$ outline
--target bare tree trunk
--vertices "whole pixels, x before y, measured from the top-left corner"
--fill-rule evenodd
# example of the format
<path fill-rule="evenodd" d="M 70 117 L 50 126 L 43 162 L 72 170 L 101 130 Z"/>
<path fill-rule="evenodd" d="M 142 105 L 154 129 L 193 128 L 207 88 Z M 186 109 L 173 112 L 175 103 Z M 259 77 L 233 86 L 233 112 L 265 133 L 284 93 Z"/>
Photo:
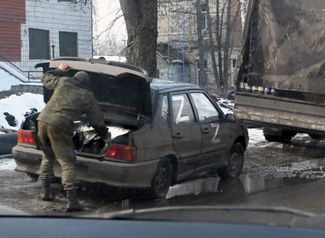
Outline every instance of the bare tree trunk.
<path fill-rule="evenodd" d="M 157 71 L 156 53 L 157 45 L 157 38 L 158 34 L 157 29 L 157 0 L 120 0 L 120 4 L 124 15 L 128 37 L 127 46 L 126 56 L 128 63 L 144 68 L 148 72 L 149 76 L 156 77 Z"/>
<path fill-rule="evenodd" d="M 224 95 L 227 94 L 229 85 L 229 70 L 230 56 L 231 36 L 231 15 L 232 7 L 231 0 L 227 0 L 227 9 L 226 28 L 226 32 L 224 48 L 224 74 L 223 72 L 224 78 L 224 86 L 223 91 Z"/>
<path fill-rule="evenodd" d="M 223 14 L 222 14 L 220 19 L 220 15 L 220 2 L 221 1 L 217 0 L 216 5 L 216 38 L 217 44 L 218 62 L 219 72 L 220 88 L 222 95 L 223 93 L 224 82 L 223 71 L 223 66 L 222 47 L 222 36 Z"/>
<path fill-rule="evenodd" d="M 237 4 L 237 9 L 235 14 L 233 23 L 231 28 L 233 29 L 232 32 L 231 39 L 230 52 L 230 56 L 232 55 L 234 48 L 234 43 L 237 31 L 236 33 L 237 22 L 239 18 L 240 19 L 241 18 L 240 13 L 241 15 L 241 9 L 242 7 L 241 2 L 240 0 L 236 0 L 235 4 L 233 5 Z"/>
<path fill-rule="evenodd" d="M 211 18 L 210 9 L 209 0 L 206 0 L 207 8 L 207 20 L 209 39 L 209 49 L 212 62 L 212 65 L 214 74 L 215 82 L 217 86 L 217 89 L 220 93 L 221 87 L 220 82 L 218 69 L 217 66 L 215 51 L 215 45 L 213 37 L 212 26 L 212 22 Z"/>
<path fill-rule="evenodd" d="M 202 86 L 206 86 L 205 64 L 204 53 L 203 39 L 202 30 L 203 23 L 202 16 L 201 2 L 200 0 L 196 0 L 196 6 L 197 26 L 197 31 L 199 54 L 199 59 L 198 63 L 199 67 L 199 85 Z"/>

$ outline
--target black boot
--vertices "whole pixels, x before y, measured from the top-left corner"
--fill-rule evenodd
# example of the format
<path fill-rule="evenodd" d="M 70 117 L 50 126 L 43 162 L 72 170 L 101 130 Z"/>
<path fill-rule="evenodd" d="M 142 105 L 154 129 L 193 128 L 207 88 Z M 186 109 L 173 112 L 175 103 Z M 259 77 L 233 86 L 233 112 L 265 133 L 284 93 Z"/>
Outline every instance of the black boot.
<path fill-rule="evenodd" d="M 64 211 L 69 212 L 78 211 L 82 211 L 83 209 L 82 205 L 79 204 L 77 197 L 76 190 L 74 189 L 72 190 L 67 190 L 66 192 L 66 196 L 68 201 L 67 203 L 66 210 Z"/>
<path fill-rule="evenodd" d="M 41 179 L 41 193 L 40 195 L 42 200 L 45 201 L 52 201 L 51 194 L 51 188 L 50 190 L 51 183 L 50 179 Z"/>

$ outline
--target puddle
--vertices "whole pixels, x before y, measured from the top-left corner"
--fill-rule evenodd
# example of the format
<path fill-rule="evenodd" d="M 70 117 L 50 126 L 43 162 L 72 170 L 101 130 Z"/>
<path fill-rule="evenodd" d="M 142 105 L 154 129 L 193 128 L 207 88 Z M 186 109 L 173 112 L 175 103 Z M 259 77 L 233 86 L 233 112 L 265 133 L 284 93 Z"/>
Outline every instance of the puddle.
<path fill-rule="evenodd" d="M 157 207 L 172 206 L 206 205 L 225 205 L 244 204 L 250 195 L 266 192 L 285 187 L 292 187 L 298 185 L 312 183 L 317 180 L 297 177 L 286 178 L 288 177 L 279 178 L 265 177 L 253 178 L 247 175 L 242 175 L 239 179 L 225 180 L 221 180 L 218 178 L 206 177 L 208 178 L 202 178 L 176 185 L 171 187 L 165 199 L 155 200 L 127 199 L 116 202 L 108 207 L 101 209 L 100 213 L 108 210 L 133 209 L 140 209 Z"/>
<path fill-rule="evenodd" d="M 256 177 L 254 178 L 246 175 L 242 175 L 239 179 L 225 180 L 221 180 L 217 178 L 211 178 L 201 179 L 181 184 L 176 185 L 171 187 L 166 197 L 168 199 L 170 199 L 181 196 L 198 196 L 206 194 L 215 194 L 224 196 L 225 194 L 227 198 L 234 197 L 242 196 L 259 192 L 268 191 L 272 189 L 278 188 L 286 186 L 292 186 L 302 184 L 310 183 L 314 182 L 316 178 L 301 177 L 297 176 L 293 177 L 284 177 L 280 178 L 270 177 Z"/>
<path fill-rule="evenodd" d="M 281 161 L 277 162 L 272 165 L 249 166 L 244 169 L 245 173 L 252 177 L 261 177 L 290 178 L 295 177 L 311 179 L 319 179 L 325 177 L 325 159 L 316 159 L 297 161 L 300 158 L 294 158 L 297 160 L 290 162 L 290 158 L 285 161 Z"/>
<path fill-rule="evenodd" d="M 198 179 L 184 183 L 176 185 L 170 188 L 166 198 L 170 199 L 187 196 L 198 196 L 206 194 L 215 194 L 216 197 L 221 197 L 234 198 L 254 193 L 268 191 L 268 190 L 287 186 L 293 186 L 301 184 L 311 183 L 320 179 L 325 178 L 325 159 L 312 159 L 303 161 L 287 162 L 281 165 L 277 164 L 272 166 L 258 167 L 252 168 L 244 174 L 241 175 L 239 179 L 227 180 L 221 180 L 218 178 L 214 178 L 210 177 Z"/>
<path fill-rule="evenodd" d="M 260 194 L 277 194 L 277 189 L 284 188 L 285 191 L 295 190 L 299 185 L 315 183 L 325 177 L 325 159 L 313 159 L 301 161 L 286 162 L 279 165 L 251 168 L 248 173 L 244 173 L 237 179 L 221 180 L 217 177 L 203 177 L 172 186 L 167 194 L 166 199 L 154 200 L 147 200 L 137 197 L 141 192 L 137 194 L 127 191 L 126 200 L 122 198 L 120 201 L 116 201 L 107 208 L 110 210 L 131 209 L 129 208 L 138 209 L 167 206 L 205 205 L 225 205 L 244 204 L 250 199 L 251 195 Z"/>

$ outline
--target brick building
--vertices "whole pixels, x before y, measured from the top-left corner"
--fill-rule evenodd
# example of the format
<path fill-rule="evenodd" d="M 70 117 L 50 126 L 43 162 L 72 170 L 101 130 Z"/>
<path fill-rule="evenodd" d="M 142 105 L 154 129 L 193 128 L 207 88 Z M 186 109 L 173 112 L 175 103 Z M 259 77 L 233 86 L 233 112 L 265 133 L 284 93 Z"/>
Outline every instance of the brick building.
<path fill-rule="evenodd" d="M 88 58 L 92 56 L 92 10 L 89 1 L 61 0 L 0 0 L 0 61 L 9 62 L 22 70 L 26 75 L 30 72 L 35 70 L 34 65 L 39 62 L 46 61 L 54 57 L 69 56 L 75 56 Z"/>

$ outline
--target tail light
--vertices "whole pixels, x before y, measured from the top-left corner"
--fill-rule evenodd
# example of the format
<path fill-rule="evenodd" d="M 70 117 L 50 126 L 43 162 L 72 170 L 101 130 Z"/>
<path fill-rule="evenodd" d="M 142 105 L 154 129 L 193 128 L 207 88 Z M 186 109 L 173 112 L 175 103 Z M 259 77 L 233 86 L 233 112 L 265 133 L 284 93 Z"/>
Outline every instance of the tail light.
<path fill-rule="evenodd" d="M 121 145 L 115 144 L 111 144 L 106 154 L 106 156 L 110 158 L 114 158 L 123 160 L 130 161 L 134 160 L 136 156 L 136 148 L 133 146 Z"/>
<path fill-rule="evenodd" d="M 17 139 L 18 143 L 22 143 L 32 145 L 36 145 L 35 139 L 31 131 L 27 130 L 25 130 L 19 129 L 17 135 L 18 138 Z"/>

